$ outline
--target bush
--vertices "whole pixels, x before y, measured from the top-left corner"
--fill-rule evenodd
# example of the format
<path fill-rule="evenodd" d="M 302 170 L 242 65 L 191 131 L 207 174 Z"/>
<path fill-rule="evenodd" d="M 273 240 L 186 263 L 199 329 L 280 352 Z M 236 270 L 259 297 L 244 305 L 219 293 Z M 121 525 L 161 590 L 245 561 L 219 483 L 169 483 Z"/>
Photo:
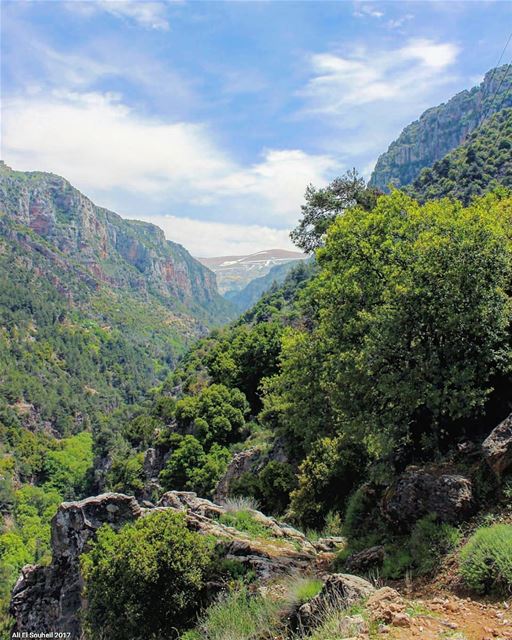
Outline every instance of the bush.
<path fill-rule="evenodd" d="M 149 638 L 175 638 L 176 631 L 185 628 L 196 612 L 201 601 L 205 579 L 210 567 L 212 554 L 210 541 L 199 534 L 188 530 L 183 515 L 167 511 L 148 515 L 125 527 L 117 534 L 107 524 L 100 528 L 91 550 L 81 556 L 81 568 L 85 583 L 84 594 L 88 599 L 88 607 L 85 613 L 84 626 L 86 637 L 97 639 L 108 638 L 114 640 L 141 640 Z"/>
<path fill-rule="evenodd" d="M 461 551 L 460 556 L 460 573 L 467 585 L 478 593 L 484 593 L 494 591 L 504 594 L 509 594 L 512 590 L 512 525 L 499 524 L 478 529 Z"/>
<path fill-rule="evenodd" d="M 435 515 L 431 514 L 417 521 L 411 533 L 409 546 L 416 575 L 422 575 L 430 573 L 436 569 L 445 555 L 454 549 L 460 543 L 461 537 L 460 531 L 455 527 L 446 523 L 439 523 Z"/>
<path fill-rule="evenodd" d="M 274 637 L 279 623 L 279 604 L 272 600 L 258 595 L 250 595 L 246 589 L 240 589 L 229 593 L 217 602 L 210 606 L 200 624 L 197 631 L 188 634 L 184 637 L 197 640 L 256 640 L 265 637 Z"/>
<path fill-rule="evenodd" d="M 291 510 L 295 518 L 305 526 L 315 528 L 322 528 L 325 522 L 326 515 L 331 511 L 339 511 L 344 507 L 345 501 L 362 475 L 367 459 L 363 447 L 348 440 L 343 436 L 336 438 L 322 438 L 313 446 L 311 451 L 299 467 L 298 488 L 291 493 Z"/>

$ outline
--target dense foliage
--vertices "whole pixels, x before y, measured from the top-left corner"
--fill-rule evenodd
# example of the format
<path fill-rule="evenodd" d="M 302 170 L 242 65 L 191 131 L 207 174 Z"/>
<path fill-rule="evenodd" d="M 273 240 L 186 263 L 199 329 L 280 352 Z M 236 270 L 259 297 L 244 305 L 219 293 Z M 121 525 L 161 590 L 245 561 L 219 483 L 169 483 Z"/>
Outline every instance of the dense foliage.
<path fill-rule="evenodd" d="M 90 551 L 81 556 L 81 565 L 88 605 L 85 616 L 86 637 L 93 639 L 111 638 L 115 640 L 172 638 L 188 624 L 198 609 L 205 585 L 205 580 L 211 561 L 211 544 L 204 536 L 188 530 L 183 515 L 167 511 L 149 515 L 123 527 L 118 534 L 106 525 L 98 531 L 97 540 Z"/>
<path fill-rule="evenodd" d="M 425 168 L 406 191 L 421 202 L 428 200 L 447 196 L 454 197 L 468 205 L 473 197 L 482 195 L 498 185 L 512 187 L 512 109 L 504 109 L 485 122 L 471 133 L 465 143 L 438 161 L 430 168 Z"/>
<path fill-rule="evenodd" d="M 492 526 L 478 529 L 463 548 L 460 555 L 460 572 L 467 585 L 479 593 L 487 593 L 492 592 L 508 595 L 512 589 L 512 525 L 497 524 Z"/>

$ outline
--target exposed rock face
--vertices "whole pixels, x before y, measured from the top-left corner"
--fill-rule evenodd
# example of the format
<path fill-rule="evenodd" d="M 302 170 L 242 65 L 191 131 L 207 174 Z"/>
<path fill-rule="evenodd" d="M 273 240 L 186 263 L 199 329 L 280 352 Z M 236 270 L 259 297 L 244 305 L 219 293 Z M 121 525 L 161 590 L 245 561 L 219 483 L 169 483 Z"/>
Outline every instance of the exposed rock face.
<path fill-rule="evenodd" d="M 300 607 L 297 615 L 299 628 L 303 630 L 308 630 L 315 626 L 321 618 L 325 608 L 331 606 L 341 610 L 349 607 L 370 596 L 375 592 L 375 588 L 367 581 L 359 577 L 347 574 L 334 574 L 328 577 L 320 593 L 309 601 Z"/>
<path fill-rule="evenodd" d="M 207 313 L 213 308 L 228 317 L 232 310 L 217 292 L 215 274 L 196 260 L 180 245 L 166 240 L 163 231 L 152 224 L 124 219 L 115 213 L 97 206 L 62 177 L 42 172 L 15 172 L 2 163 L 0 167 L 0 208 L 11 219 L 29 228 L 49 243 L 45 248 L 51 256 L 52 248 L 58 250 L 53 257 L 66 265 L 69 257 L 91 276 L 91 280 L 158 296 L 162 300 L 173 305 L 178 301 L 192 307 L 196 306 Z"/>
<path fill-rule="evenodd" d="M 347 558 L 344 567 L 347 571 L 355 573 L 362 573 L 373 567 L 381 565 L 384 559 L 384 546 L 378 545 L 353 554 Z"/>
<path fill-rule="evenodd" d="M 483 454 L 485 459 L 491 468 L 498 477 L 512 465 L 512 413 L 507 418 L 496 427 L 485 440 L 482 445 Z"/>
<path fill-rule="evenodd" d="M 435 513 L 441 521 L 449 523 L 456 523 L 461 521 L 470 514 L 473 506 L 472 484 L 468 479 L 460 475 L 448 474 L 437 476 L 421 470 L 406 471 L 388 491 L 383 498 L 382 508 L 384 515 L 393 523 L 404 529 L 408 529 L 420 518 L 430 513 Z"/>
<path fill-rule="evenodd" d="M 424 112 L 419 119 L 406 127 L 385 153 L 380 156 L 370 179 L 370 184 L 385 190 L 391 181 L 398 186 L 408 184 L 414 180 L 422 168 L 430 166 L 436 161 L 444 157 L 448 152 L 462 144 L 473 130 L 481 124 L 483 116 L 487 118 L 501 109 L 512 106 L 512 78 L 509 73 L 509 64 L 487 72 L 482 83 L 469 91 L 462 91 L 447 102 Z"/>
<path fill-rule="evenodd" d="M 224 474 L 217 485 L 214 496 L 215 501 L 222 501 L 229 497 L 230 486 L 233 480 L 240 478 L 243 473 L 249 472 L 261 457 L 261 453 L 258 448 L 254 447 L 240 452 L 235 455 L 229 464 Z"/>
<path fill-rule="evenodd" d="M 69 632 L 72 638 L 79 638 L 80 632 L 78 613 L 82 606 L 81 597 L 82 584 L 79 567 L 79 556 L 87 547 L 87 543 L 102 524 L 107 523 L 117 529 L 126 523 L 141 516 L 141 509 L 135 499 L 121 494 L 109 493 L 77 502 L 63 503 L 52 521 L 52 563 L 48 566 L 25 566 L 13 590 L 11 605 L 11 613 L 15 619 L 15 630 L 30 632 L 52 631 L 59 632 Z"/>
<path fill-rule="evenodd" d="M 11 613 L 15 619 L 15 632 L 68 632 L 74 640 L 80 637 L 79 612 L 87 604 L 81 599 L 82 582 L 79 565 L 80 554 L 88 549 L 88 543 L 102 524 L 107 523 L 117 529 L 127 523 L 159 510 L 171 509 L 184 513 L 189 529 L 215 538 L 223 555 L 229 559 L 236 559 L 254 570 L 259 579 L 265 580 L 279 573 L 308 570 L 322 564 L 328 555 L 332 560 L 333 554 L 325 553 L 326 541 L 318 549 L 300 532 L 257 511 L 251 512 L 254 519 L 268 530 L 268 535 L 257 539 L 218 521 L 227 510 L 207 500 L 199 498 L 192 492 L 175 492 L 165 493 L 156 507 L 142 508 L 134 498 L 122 494 L 108 493 L 76 502 L 62 503 L 52 522 L 52 563 L 48 566 L 25 566 L 13 590 L 11 604 Z"/>

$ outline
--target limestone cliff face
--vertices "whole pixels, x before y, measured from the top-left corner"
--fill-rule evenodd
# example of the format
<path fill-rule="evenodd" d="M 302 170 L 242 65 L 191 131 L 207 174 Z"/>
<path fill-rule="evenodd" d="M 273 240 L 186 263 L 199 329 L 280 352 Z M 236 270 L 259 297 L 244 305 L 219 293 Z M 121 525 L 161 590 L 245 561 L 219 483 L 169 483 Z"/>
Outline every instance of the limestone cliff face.
<path fill-rule="evenodd" d="M 0 169 L 0 210 L 11 219 L 30 229 L 59 252 L 61 260 L 77 263 L 100 282 L 112 286 L 150 293 L 171 304 L 203 308 L 210 316 L 218 313 L 230 316 L 229 305 L 218 295 L 215 274 L 197 261 L 180 245 L 166 240 L 162 230 L 152 224 L 124 219 L 117 214 L 97 206 L 62 177 L 40 172 L 16 172 L 1 164 Z"/>
<path fill-rule="evenodd" d="M 447 102 L 425 111 L 418 120 L 407 126 L 400 135 L 379 158 L 370 180 L 370 184 L 381 189 L 386 189 L 390 183 L 400 186 L 411 183 L 424 167 L 428 167 L 445 156 L 448 152 L 464 143 L 468 135 L 486 119 L 501 109 L 512 106 L 512 74 L 511 65 L 505 65 L 488 72 L 480 85 L 468 91 L 462 91 Z"/>

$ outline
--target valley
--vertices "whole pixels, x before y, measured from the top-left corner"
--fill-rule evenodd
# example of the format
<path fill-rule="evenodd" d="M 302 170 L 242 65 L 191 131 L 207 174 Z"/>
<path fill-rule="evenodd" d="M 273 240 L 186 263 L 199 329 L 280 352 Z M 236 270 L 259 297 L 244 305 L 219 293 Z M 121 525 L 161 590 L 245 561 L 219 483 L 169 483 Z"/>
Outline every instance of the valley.
<path fill-rule="evenodd" d="M 301 219 L 291 235 L 298 249 L 196 259 L 152 224 L 126 219 L 95 204 L 60 175 L 0 166 L 0 637 L 5 640 L 33 633 L 64 633 L 74 640 L 410 640 L 512 640 L 512 333 L 512 151 L 511 64 L 487 73 L 482 83 L 429 110 L 407 127 L 381 156 L 368 183 L 355 170 L 342 172 L 328 184 L 306 185 Z"/>

